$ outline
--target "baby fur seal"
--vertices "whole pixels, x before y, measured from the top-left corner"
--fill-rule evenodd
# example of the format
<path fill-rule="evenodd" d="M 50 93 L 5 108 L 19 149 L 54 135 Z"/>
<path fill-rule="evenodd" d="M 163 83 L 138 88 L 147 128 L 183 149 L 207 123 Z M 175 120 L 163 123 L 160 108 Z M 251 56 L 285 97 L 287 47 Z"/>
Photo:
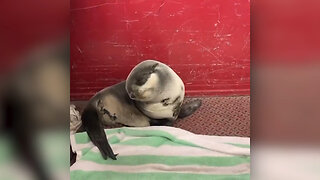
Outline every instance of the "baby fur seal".
<path fill-rule="evenodd" d="M 200 100 L 181 105 L 184 97 L 184 86 L 182 81 L 171 68 L 160 62 L 152 60 L 147 60 L 139 64 L 132 70 L 127 79 L 127 80 L 102 90 L 93 96 L 89 101 L 82 114 L 82 119 L 83 127 L 87 132 L 91 140 L 98 148 L 104 159 L 110 158 L 117 159 L 109 144 L 106 137 L 103 126 L 105 125 L 119 123 L 127 126 L 140 127 L 154 125 L 165 125 L 177 118 L 183 118 L 190 115 L 202 105 Z"/>
<path fill-rule="evenodd" d="M 151 118 L 153 123 L 156 125 L 167 125 L 172 123 L 175 119 L 179 118 L 183 118 L 192 114 L 196 110 L 200 107 L 202 101 L 198 100 L 182 105 L 183 99 L 184 101 L 185 89 L 184 84 L 180 77 L 167 65 L 158 61 L 152 60 L 146 60 L 135 66 L 128 76 L 126 82 L 126 89 L 129 95 L 129 97 L 135 101 L 138 108 L 146 115 Z"/>

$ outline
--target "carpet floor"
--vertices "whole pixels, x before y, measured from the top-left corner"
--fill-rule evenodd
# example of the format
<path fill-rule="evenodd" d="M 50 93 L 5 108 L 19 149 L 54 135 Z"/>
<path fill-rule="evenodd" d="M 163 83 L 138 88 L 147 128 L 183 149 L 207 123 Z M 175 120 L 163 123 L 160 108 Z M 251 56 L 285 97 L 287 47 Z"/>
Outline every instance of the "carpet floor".
<path fill-rule="evenodd" d="M 209 135 L 228 136 L 233 136 L 250 137 L 250 96 L 212 96 L 208 97 L 190 98 L 185 98 L 185 102 L 191 101 L 195 99 L 202 99 L 202 106 L 192 115 L 186 118 L 182 119 L 178 119 L 173 125 L 175 127 L 181 128 L 197 134 Z M 77 109 L 81 112 L 85 105 L 87 101 L 73 101 L 71 103 L 76 105 Z M 119 126 L 107 127 L 108 128 L 121 127 L 120 124 Z"/>

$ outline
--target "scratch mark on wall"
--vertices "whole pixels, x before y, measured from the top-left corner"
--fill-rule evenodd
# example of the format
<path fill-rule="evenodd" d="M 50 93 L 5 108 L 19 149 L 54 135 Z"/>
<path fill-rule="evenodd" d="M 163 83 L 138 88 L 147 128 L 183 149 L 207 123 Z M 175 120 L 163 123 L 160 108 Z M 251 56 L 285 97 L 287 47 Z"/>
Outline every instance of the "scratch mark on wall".
<path fill-rule="evenodd" d="M 181 10 L 176 13 L 178 15 L 182 15 L 183 14 L 183 10 Z"/>
<path fill-rule="evenodd" d="M 133 45 L 123 44 L 115 44 L 112 46 L 117 47 L 122 47 L 131 48 L 132 46 Z"/>
<path fill-rule="evenodd" d="M 79 46 L 77 44 L 76 47 L 77 49 L 82 55 L 83 53 Z"/>
<path fill-rule="evenodd" d="M 141 21 L 139 20 L 121 20 L 121 22 L 125 22 L 126 24 L 126 29 L 129 30 L 129 27 L 131 23 Z"/>
<path fill-rule="evenodd" d="M 182 4 L 182 2 L 175 1 L 173 0 L 168 1 L 171 3 L 178 4 Z"/>
<path fill-rule="evenodd" d="M 175 31 L 172 35 L 170 41 L 167 46 L 168 47 L 169 47 L 176 44 L 183 44 L 180 42 L 174 42 L 174 40 L 179 31 L 183 31 L 183 26 L 187 24 L 188 23 L 192 22 L 195 18 L 192 18 L 184 22 L 180 25 L 179 24 L 179 28 L 178 26 Z"/>
<path fill-rule="evenodd" d="M 181 27 L 191 22 L 197 18 L 192 18 L 182 23 L 177 29 L 180 30 L 184 30 L 182 28 L 184 27 Z"/>
<path fill-rule="evenodd" d="M 109 5 L 121 4 L 117 2 L 113 3 L 107 2 L 105 3 L 99 4 L 85 7 L 81 8 L 70 9 L 70 11 L 74 11 L 85 10 L 95 8 L 104 6 Z"/>
<path fill-rule="evenodd" d="M 159 15 L 162 8 L 166 3 L 166 1 L 162 1 L 162 2 L 158 10 L 157 14 Z"/>
<path fill-rule="evenodd" d="M 216 38 L 220 38 L 222 33 L 224 30 L 224 24 L 222 24 L 221 28 L 216 30 L 213 36 Z"/>
<path fill-rule="evenodd" d="M 235 14 L 237 17 L 241 17 L 243 15 L 241 14 L 240 14 L 236 8 L 234 10 Z"/>
<path fill-rule="evenodd" d="M 143 13 L 146 14 L 142 17 L 145 18 L 151 15 L 154 15 L 154 12 L 150 11 Z"/>
<path fill-rule="evenodd" d="M 244 40 L 244 44 L 242 48 L 242 51 L 244 51 L 245 47 L 246 49 L 250 41 L 250 32 L 249 32 L 246 39 Z"/>
<path fill-rule="evenodd" d="M 219 26 L 217 25 L 221 23 L 220 19 L 221 21 L 221 17 L 220 8 L 221 7 L 217 6 L 218 17 L 216 23 L 214 25 L 215 27 Z"/>
<path fill-rule="evenodd" d="M 104 41 L 103 44 L 105 44 L 116 45 L 117 43 L 116 42 L 108 41 Z"/>
<path fill-rule="evenodd" d="M 203 49 L 214 57 L 215 57 L 218 62 L 221 63 L 222 63 L 215 54 L 212 53 L 209 48 L 206 47 L 200 43 L 196 43 L 203 48 Z M 215 48 L 214 50 L 216 50 Z"/>
<path fill-rule="evenodd" d="M 238 10 L 237 6 L 241 5 L 240 4 L 239 2 L 235 2 L 234 5 L 234 12 L 237 17 L 241 17 L 243 15 L 238 12 Z"/>
<path fill-rule="evenodd" d="M 122 20 L 122 22 L 130 23 L 134 22 L 138 22 L 140 20 Z"/>
<path fill-rule="evenodd" d="M 149 11 L 145 12 L 143 18 L 145 18 L 152 15 L 153 16 L 159 16 L 160 13 L 162 8 L 167 2 L 166 1 L 162 1 L 162 2 L 159 7 L 157 11 Z"/>

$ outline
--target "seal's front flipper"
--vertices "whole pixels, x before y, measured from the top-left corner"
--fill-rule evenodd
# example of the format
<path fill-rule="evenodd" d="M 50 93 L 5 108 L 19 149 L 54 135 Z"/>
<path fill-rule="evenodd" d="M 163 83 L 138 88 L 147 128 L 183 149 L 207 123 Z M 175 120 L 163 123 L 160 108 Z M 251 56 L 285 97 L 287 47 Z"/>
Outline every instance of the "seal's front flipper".
<path fill-rule="evenodd" d="M 97 146 L 102 155 L 105 160 L 109 157 L 112 159 L 116 160 L 116 156 L 110 146 L 106 137 L 103 126 L 99 120 L 97 112 L 95 108 L 93 107 L 88 106 L 83 112 L 82 117 L 82 123 L 85 130 L 86 130 L 89 137 L 93 143 L 93 144 Z"/>
<path fill-rule="evenodd" d="M 200 99 L 199 99 L 183 104 L 181 107 L 178 117 L 179 118 L 181 119 L 191 115 L 192 114 L 201 106 L 202 102 Z"/>

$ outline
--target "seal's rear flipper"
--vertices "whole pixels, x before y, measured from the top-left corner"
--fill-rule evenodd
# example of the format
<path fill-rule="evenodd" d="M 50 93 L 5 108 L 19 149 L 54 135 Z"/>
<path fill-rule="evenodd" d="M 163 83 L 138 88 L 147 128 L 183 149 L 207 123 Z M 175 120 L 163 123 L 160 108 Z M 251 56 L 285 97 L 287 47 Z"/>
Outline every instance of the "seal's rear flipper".
<path fill-rule="evenodd" d="M 83 126 L 90 138 L 94 145 L 96 145 L 101 153 L 101 154 L 105 160 L 109 157 L 112 159 L 116 160 L 116 156 L 110 146 L 106 137 L 106 135 L 102 126 L 102 125 L 99 120 L 97 112 L 95 108 L 89 106 L 83 111 L 82 118 L 82 122 Z"/>
<path fill-rule="evenodd" d="M 200 99 L 199 99 L 183 104 L 181 107 L 178 117 L 179 118 L 181 119 L 191 115 L 192 114 L 201 106 L 202 102 Z"/>

